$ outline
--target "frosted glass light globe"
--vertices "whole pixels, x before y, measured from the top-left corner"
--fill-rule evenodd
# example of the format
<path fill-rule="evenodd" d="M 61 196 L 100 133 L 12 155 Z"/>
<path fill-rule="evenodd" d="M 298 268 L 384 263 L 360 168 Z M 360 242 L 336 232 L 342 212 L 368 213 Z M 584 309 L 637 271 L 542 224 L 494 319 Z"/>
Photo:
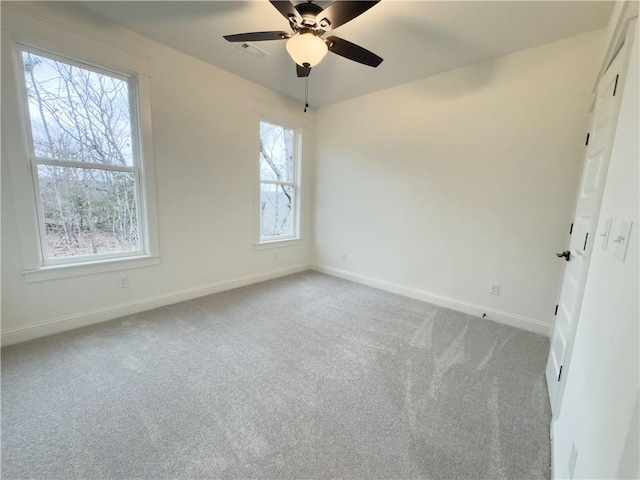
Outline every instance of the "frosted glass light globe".
<path fill-rule="evenodd" d="M 327 54 L 328 48 L 325 42 L 313 32 L 305 32 L 293 36 L 287 41 L 286 48 L 291 57 L 298 65 L 303 66 L 307 62 L 311 68 L 318 64 L 324 57 Z"/>

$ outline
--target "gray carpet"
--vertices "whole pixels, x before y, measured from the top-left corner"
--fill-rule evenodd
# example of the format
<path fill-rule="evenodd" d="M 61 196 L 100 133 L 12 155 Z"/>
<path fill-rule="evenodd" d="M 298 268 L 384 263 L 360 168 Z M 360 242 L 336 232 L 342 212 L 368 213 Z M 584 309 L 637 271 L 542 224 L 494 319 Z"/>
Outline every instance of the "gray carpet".
<path fill-rule="evenodd" d="M 544 372 L 549 340 L 544 337 L 317 273 L 305 272 L 2 349 L 2 479 L 246 478 L 399 478 L 522 479 L 549 478 L 549 411 Z"/>

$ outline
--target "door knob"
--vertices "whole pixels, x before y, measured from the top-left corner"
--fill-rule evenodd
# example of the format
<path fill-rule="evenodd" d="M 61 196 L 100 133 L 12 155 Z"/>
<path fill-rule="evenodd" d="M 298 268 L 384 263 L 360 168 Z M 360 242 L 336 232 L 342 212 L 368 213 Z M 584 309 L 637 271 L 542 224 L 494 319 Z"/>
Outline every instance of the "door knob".
<path fill-rule="evenodd" d="M 556 256 L 561 258 L 564 257 L 566 261 L 569 261 L 570 259 L 570 252 L 571 251 L 567 250 L 561 253 L 556 253 Z"/>

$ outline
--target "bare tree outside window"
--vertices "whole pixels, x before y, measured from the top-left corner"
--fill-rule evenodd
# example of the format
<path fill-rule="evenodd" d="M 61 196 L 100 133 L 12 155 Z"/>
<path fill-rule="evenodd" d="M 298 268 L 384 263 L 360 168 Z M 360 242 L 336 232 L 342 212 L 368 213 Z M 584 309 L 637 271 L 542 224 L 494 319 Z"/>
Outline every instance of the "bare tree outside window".
<path fill-rule="evenodd" d="M 22 54 L 29 111 L 33 152 L 40 199 L 40 219 L 46 242 L 43 248 L 47 257 L 52 259 L 66 257 L 140 251 L 141 247 L 137 193 L 138 172 L 134 154 L 135 140 L 132 134 L 131 93 L 128 78 L 101 72 L 23 50 Z"/>
<path fill-rule="evenodd" d="M 295 205 L 296 185 L 295 177 L 296 157 L 296 131 L 262 121 L 260 125 L 260 173 L 261 179 L 260 202 L 260 234 L 262 240 L 292 237 L 296 236 L 295 214 Z"/>

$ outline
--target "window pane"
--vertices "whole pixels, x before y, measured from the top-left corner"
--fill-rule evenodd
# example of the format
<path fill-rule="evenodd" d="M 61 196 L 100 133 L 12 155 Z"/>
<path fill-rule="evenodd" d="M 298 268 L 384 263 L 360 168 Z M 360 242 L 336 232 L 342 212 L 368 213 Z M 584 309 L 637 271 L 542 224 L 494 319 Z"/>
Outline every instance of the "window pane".
<path fill-rule="evenodd" d="M 260 122 L 260 158 L 261 180 L 267 180 L 294 183 L 294 166 L 295 132 L 280 126 L 270 124 L 265 122 Z"/>
<path fill-rule="evenodd" d="M 261 184 L 260 212 L 261 228 L 261 237 L 294 236 L 294 217 L 293 213 L 294 197 L 294 188 L 289 186 L 266 184 Z"/>
<path fill-rule="evenodd" d="M 133 166 L 131 125 L 128 82 L 103 74 L 31 53 L 23 51 L 23 60 L 35 155 L 41 158 Z"/>
<path fill-rule="evenodd" d="M 39 165 L 38 170 L 48 254 L 50 258 L 132 251 L 139 250 L 137 211 L 135 191 L 135 178 L 133 173 L 84 168 L 79 168 Z"/>

